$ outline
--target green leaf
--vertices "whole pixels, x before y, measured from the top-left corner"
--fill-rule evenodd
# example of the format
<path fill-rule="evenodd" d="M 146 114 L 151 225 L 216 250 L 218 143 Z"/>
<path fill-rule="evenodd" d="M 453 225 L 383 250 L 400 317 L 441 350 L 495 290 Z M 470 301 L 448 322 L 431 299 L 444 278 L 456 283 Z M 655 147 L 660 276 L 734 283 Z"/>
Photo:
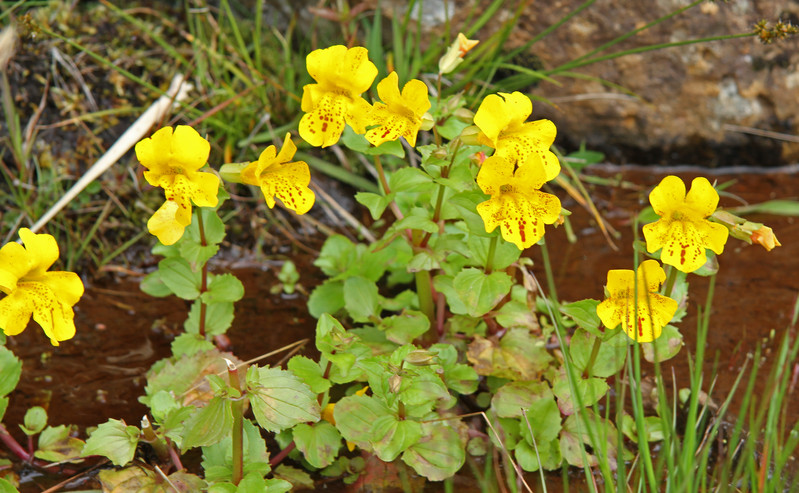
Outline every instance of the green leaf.
<path fill-rule="evenodd" d="M 551 471 L 560 468 L 563 460 L 560 440 L 556 439 L 549 441 L 536 440 L 537 451 L 532 445 L 525 441 L 520 441 L 514 450 L 514 455 L 520 467 L 526 471 L 531 472 L 538 471 L 543 464 L 543 469 Z"/>
<path fill-rule="evenodd" d="M 206 244 L 219 244 L 225 239 L 225 226 L 216 209 L 208 208 L 197 208 L 194 212 L 194 217 L 189 227 L 187 227 L 187 232 L 191 238 L 198 242 L 202 241 L 199 231 L 199 221 L 195 219 L 198 214 L 202 214 L 203 230 Z"/>
<path fill-rule="evenodd" d="M 495 248 L 492 264 L 494 270 L 499 271 L 505 270 L 509 266 L 520 258 L 522 252 L 515 244 L 505 241 L 497 241 Z M 483 236 L 471 237 L 468 243 L 471 254 L 471 258 L 475 265 L 482 267 L 486 265 L 489 250 L 492 238 Z"/>
<path fill-rule="evenodd" d="M 8 407 L 9 402 L 9 398 L 7 397 L 0 397 L 0 422 L 2 422 L 2 420 Z"/>
<path fill-rule="evenodd" d="M 95 431 L 89 436 L 81 453 L 82 457 L 97 455 L 106 457 L 116 466 L 124 466 L 133 460 L 139 439 L 139 431 L 136 427 L 127 425 L 122 421 L 112 419 L 99 425 Z"/>
<path fill-rule="evenodd" d="M 354 322 L 368 322 L 373 318 L 378 317 L 381 310 L 380 305 L 381 298 L 378 292 L 377 286 L 374 282 L 362 277 L 357 276 L 348 278 L 344 281 L 344 294 L 345 308 Z"/>
<path fill-rule="evenodd" d="M 411 214 L 406 216 L 400 220 L 393 223 L 389 231 L 392 232 L 403 230 L 420 230 L 429 233 L 436 233 L 440 230 L 438 224 L 432 221 L 428 212 L 422 209 L 414 209 Z"/>
<path fill-rule="evenodd" d="M 574 171 L 578 172 L 590 165 L 600 163 L 604 160 L 604 154 L 597 151 L 587 150 L 581 147 L 579 150 L 568 154 L 568 164 Z"/>
<path fill-rule="evenodd" d="M 404 158 L 404 150 L 399 140 L 393 141 L 388 141 L 376 147 L 369 143 L 363 135 L 355 133 L 348 125 L 342 134 L 341 141 L 345 146 L 357 152 L 367 155 L 392 155 L 400 158 Z"/>
<path fill-rule="evenodd" d="M 497 345 L 495 341 L 476 335 L 468 348 L 467 357 L 479 375 L 500 377 L 515 380 L 538 380 L 543 372 L 548 369 L 552 358 L 542 341 L 525 328 L 514 328 L 508 330 Z"/>
<path fill-rule="evenodd" d="M 174 339 L 171 344 L 172 355 L 177 358 L 185 356 L 191 356 L 195 354 L 215 349 L 215 345 L 197 333 L 186 332 L 181 334 Z"/>
<path fill-rule="evenodd" d="M 388 180 L 392 193 L 403 193 L 431 191 L 433 188 L 433 182 L 430 176 L 418 168 L 410 167 L 403 167 L 392 173 Z"/>
<path fill-rule="evenodd" d="M 364 395 L 351 395 L 343 398 L 334 405 L 334 418 L 337 428 L 346 440 L 355 444 L 366 451 L 370 451 L 372 448 L 370 443 L 373 437 L 372 426 L 377 419 L 390 414 L 390 410 L 377 398 Z"/>
<path fill-rule="evenodd" d="M 201 273 L 193 271 L 185 259 L 177 257 L 165 258 L 159 262 L 159 269 L 161 273 L 161 278 L 164 284 L 177 296 L 183 299 L 189 300 L 193 300 L 199 297 L 200 293 L 199 289 L 201 284 Z"/>
<path fill-rule="evenodd" d="M 404 451 L 418 442 L 422 435 L 422 431 L 420 423 L 410 420 L 400 420 L 393 415 L 384 415 L 377 418 L 373 423 L 371 428 L 372 438 L 372 443 L 376 455 L 382 460 L 388 462 L 392 461 L 396 458 Z"/>
<path fill-rule="evenodd" d="M 311 315 L 316 318 L 320 318 L 324 314 L 335 314 L 344 308 L 345 304 L 342 281 L 332 281 L 328 279 L 313 290 L 308 301 L 308 310 Z"/>
<path fill-rule="evenodd" d="M 174 294 L 163 282 L 161 278 L 161 273 L 158 269 L 144 276 L 140 283 L 140 290 L 152 297 L 164 297 Z"/>
<path fill-rule="evenodd" d="M 487 233 L 485 229 L 485 224 L 481 217 L 477 212 L 477 205 L 487 200 L 489 197 L 479 190 L 456 193 L 448 199 L 448 205 L 455 207 L 459 212 L 461 217 L 464 221 L 470 234 L 480 237 L 487 237 L 496 236 L 498 232 Z"/>
<path fill-rule="evenodd" d="M 363 205 L 368 209 L 373 220 L 377 220 L 381 217 L 393 198 L 393 193 L 386 196 L 369 192 L 356 192 L 355 197 L 356 201 Z"/>
<path fill-rule="evenodd" d="M 799 204 L 796 200 L 780 199 L 754 204 L 731 208 L 726 210 L 739 215 L 743 215 L 756 213 L 761 214 L 770 214 L 788 216 L 799 216 Z"/>
<path fill-rule="evenodd" d="M 0 397 L 4 397 L 13 391 L 16 387 L 21 375 L 22 367 L 22 363 L 20 359 L 15 356 L 13 352 L 4 346 L 0 346 Z"/>
<path fill-rule="evenodd" d="M 552 392 L 532 402 L 520 419 L 520 434 L 528 444 L 533 445 L 533 438 L 538 443 L 554 440 L 558 437 L 561 429 L 561 414 Z"/>
<path fill-rule="evenodd" d="M 209 304 L 224 302 L 235 302 L 240 300 L 244 294 L 244 287 L 240 280 L 232 274 L 211 275 L 208 285 L 208 290 L 202 294 L 202 300 Z"/>
<path fill-rule="evenodd" d="M 278 368 L 262 368 L 252 365 L 247 372 L 247 389 L 254 416 L 261 427 L 269 431 L 277 432 L 304 422 L 317 422 L 320 418 L 321 410 L 316 399 L 316 394 L 296 376 L 289 372 Z"/>
<path fill-rule="evenodd" d="M 331 383 L 329 379 L 324 378 L 324 371 L 318 362 L 301 355 L 296 355 L 290 359 L 287 365 L 289 371 L 290 371 L 308 385 L 313 393 L 318 394 L 325 392 L 331 387 Z"/>
<path fill-rule="evenodd" d="M 23 419 L 24 425 L 19 426 L 26 435 L 34 435 L 42 431 L 47 424 L 47 413 L 45 409 L 39 406 L 35 406 L 28 409 Z"/>
<path fill-rule="evenodd" d="M 19 493 L 19 492 L 14 485 L 5 479 L 1 478 L 0 479 L 0 493 Z"/>
<path fill-rule="evenodd" d="M 451 397 L 446 387 L 438 374 L 437 375 L 432 368 L 417 368 L 414 374 L 402 377 L 398 396 L 406 406 L 406 415 L 420 417 L 427 415 L 430 412 L 440 403 L 446 403 Z M 454 400 L 448 405 L 441 404 L 441 408 L 447 408 L 454 404 Z"/>
<path fill-rule="evenodd" d="M 432 481 L 440 481 L 452 476 L 465 464 L 465 446 L 455 428 L 446 422 L 425 423 L 423 430 L 423 435 L 403 453 L 402 460 L 411 467 L 419 474 Z"/>
<path fill-rule="evenodd" d="M 430 327 L 430 321 L 423 313 L 413 310 L 403 310 L 401 314 L 383 318 L 380 324 L 380 329 L 385 331 L 386 336 L 389 340 L 398 344 L 408 344 L 418 337 L 427 332 Z"/>
<path fill-rule="evenodd" d="M 341 435 L 337 429 L 331 424 L 326 421 L 321 421 L 313 425 L 301 424 L 294 427 L 293 432 L 293 436 L 296 446 L 303 454 L 305 458 L 313 467 L 322 468 L 331 464 L 335 459 L 341 446 Z"/>
<path fill-rule="evenodd" d="M 516 382 L 510 382 L 502 386 L 495 394 L 491 402 L 492 409 L 494 409 L 498 417 L 505 418 L 515 418 L 523 416 L 522 409 L 526 410 L 531 408 L 535 402 L 544 399 L 553 399 L 553 393 L 549 386 L 546 382 L 538 381 L 518 381 Z"/>
<path fill-rule="evenodd" d="M 180 254 L 181 257 L 188 261 L 193 268 L 198 270 L 204 265 L 219 251 L 219 245 L 215 244 L 203 245 L 198 241 L 187 239 L 184 235 L 184 239 L 178 243 Z"/>
<path fill-rule="evenodd" d="M 40 459 L 52 462 L 56 462 L 67 461 L 81 457 L 81 452 L 85 444 L 82 440 L 70 436 L 71 429 L 65 425 L 61 425 L 57 427 L 48 427 L 43 430 L 39 436 L 38 443 L 38 447 L 34 455 Z"/>
<path fill-rule="evenodd" d="M 584 373 L 589 362 L 594 347 L 595 341 L 599 341 L 599 349 L 591 368 L 591 376 L 602 377 L 608 377 L 616 374 L 624 365 L 627 355 L 628 337 L 619 335 L 622 331 L 616 331 L 610 339 L 604 341 L 585 330 L 577 329 L 572 337 L 570 344 L 570 353 L 574 364 L 579 373 Z"/>
<path fill-rule="evenodd" d="M 603 332 L 600 330 L 601 322 L 597 314 L 596 309 L 600 302 L 593 299 L 586 299 L 561 306 L 561 312 L 574 320 L 577 325 L 594 335 L 601 338 L 603 337 Z"/>
<path fill-rule="evenodd" d="M 571 465 L 579 467 L 589 466 L 593 467 L 598 465 L 597 455 L 601 455 L 608 463 L 611 469 L 616 469 L 618 446 L 618 433 L 611 422 L 595 415 L 590 409 L 567 417 L 563 425 L 560 437 L 561 451 L 564 459 Z M 590 453 L 585 450 L 586 446 L 590 447 Z M 588 462 L 583 459 L 583 451 Z"/>
<path fill-rule="evenodd" d="M 510 276 L 504 272 L 494 272 L 489 275 L 478 269 L 468 268 L 456 275 L 453 281 L 454 288 L 467 310 L 467 314 L 474 317 L 481 317 L 493 309 L 510 290 L 512 283 Z"/>
<path fill-rule="evenodd" d="M 677 355 L 683 345 L 683 337 L 677 328 L 671 325 L 666 325 L 663 329 L 660 337 L 651 343 L 645 343 L 641 344 L 643 350 L 644 358 L 649 362 L 654 363 L 656 359 L 660 362 L 665 361 Z"/>
<path fill-rule="evenodd" d="M 608 391 L 609 387 L 604 379 L 594 377 L 586 379 L 580 378 L 575 382 L 575 388 L 580 399 L 575 399 L 568 382 L 566 375 L 561 374 L 555 382 L 553 386 L 553 392 L 558 400 L 558 405 L 563 415 L 573 415 L 577 410 L 577 406 L 589 407 L 600 400 Z"/>
<path fill-rule="evenodd" d="M 183 452 L 196 447 L 214 445 L 230 435 L 232 429 L 233 419 L 231 400 L 217 395 L 204 407 L 195 412 L 187 421 L 185 425 L 185 435 L 181 444 L 181 451 Z"/>
<path fill-rule="evenodd" d="M 233 302 L 221 302 L 217 303 L 206 304 L 205 321 L 205 332 L 207 336 L 211 337 L 216 335 L 223 334 L 230 328 L 234 319 L 234 306 Z M 195 300 L 190 309 L 188 317 L 184 324 L 184 328 L 187 333 L 195 334 L 199 334 L 199 326 L 201 306 L 199 301 Z"/>

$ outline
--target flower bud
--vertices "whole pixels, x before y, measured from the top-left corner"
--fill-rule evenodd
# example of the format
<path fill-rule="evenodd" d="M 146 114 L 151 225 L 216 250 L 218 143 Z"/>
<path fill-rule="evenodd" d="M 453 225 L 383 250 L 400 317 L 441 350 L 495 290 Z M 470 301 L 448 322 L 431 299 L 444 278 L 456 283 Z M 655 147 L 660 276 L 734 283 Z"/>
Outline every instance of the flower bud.
<path fill-rule="evenodd" d="M 771 228 L 766 226 L 762 226 L 751 234 L 751 242 L 762 245 L 767 251 L 771 251 L 774 248 L 781 245 Z"/>
<path fill-rule="evenodd" d="M 462 61 L 466 53 L 479 43 L 479 40 L 469 40 L 461 33 L 459 33 L 457 38 L 450 46 L 446 53 L 441 58 L 439 61 L 439 74 L 447 74 L 453 71 Z"/>

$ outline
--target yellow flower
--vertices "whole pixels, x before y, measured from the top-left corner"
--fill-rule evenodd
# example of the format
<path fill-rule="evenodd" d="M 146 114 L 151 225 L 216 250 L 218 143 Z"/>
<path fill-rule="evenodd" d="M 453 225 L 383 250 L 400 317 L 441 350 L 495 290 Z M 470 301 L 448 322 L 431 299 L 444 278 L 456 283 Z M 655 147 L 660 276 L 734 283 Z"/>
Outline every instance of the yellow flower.
<path fill-rule="evenodd" d="M 397 72 L 391 72 L 387 77 L 378 83 L 377 88 L 378 95 L 384 103 L 375 103 L 370 118 L 372 123 L 378 126 L 367 131 L 365 137 L 373 146 L 378 146 L 384 142 L 397 140 L 401 135 L 413 147 L 415 146 L 417 134 L 422 124 L 422 118 L 431 105 L 429 100 L 427 87 L 422 81 L 414 79 L 405 84 L 400 95 Z"/>
<path fill-rule="evenodd" d="M 663 327 L 671 321 L 678 307 L 678 303 L 674 300 L 656 293 L 666 276 L 664 271 L 657 261 L 649 259 L 640 264 L 637 271 L 637 291 L 635 283 L 635 276 L 632 270 L 609 270 L 607 277 L 607 290 L 610 297 L 597 305 L 597 314 L 605 326 L 612 329 L 620 324 L 627 335 L 638 342 L 650 342 L 660 337 Z"/>
<path fill-rule="evenodd" d="M 549 150 L 556 136 L 556 126 L 549 120 L 526 121 L 532 112 L 532 102 L 527 96 L 517 91 L 511 94 L 503 93 L 488 96 L 483 100 L 474 117 L 474 122 L 481 132 L 478 136 L 479 142 L 495 149 L 494 155 L 503 157 L 521 167 L 531 164 L 543 167 L 547 181 L 556 177 L 560 171 L 559 159 Z"/>
<path fill-rule="evenodd" d="M 179 125 L 173 132 L 171 127 L 161 128 L 150 137 L 136 144 L 135 151 L 138 159 L 148 170 L 144 172 L 144 177 L 152 185 L 165 189 L 166 201 L 148 222 L 148 230 L 166 245 L 175 244 L 181 237 L 185 227 L 191 223 L 191 204 L 204 207 L 215 207 L 218 202 L 219 179 L 215 174 L 197 171 L 206 164 L 210 151 L 210 144 L 191 127 Z"/>
<path fill-rule="evenodd" d="M 368 90 L 377 74 L 377 67 L 368 60 L 368 51 L 361 47 L 347 48 L 341 45 L 336 45 L 328 48 L 315 50 L 306 57 L 307 71 L 317 83 L 304 86 L 301 107 L 306 114 L 302 118 L 299 125 L 300 136 L 313 146 L 327 147 L 336 143 L 342 134 L 345 124 L 349 124 L 356 133 L 363 134 L 371 111 L 371 105 L 359 95 Z"/>
<path fill-rule="evenodd" d="M 241 171 L 241 181 L 247 184 L 259 186 L 263 192 L 267 205 L 272 209 L 275 205 L 275 196 L 279 197 L 286 208 L 293 210 L 299 214 L 305 214 L 313 206 L 315 199 L 315 193 L 308 187 L 311 178 L 308 165 L 304 161 L 290 162 L 297 149 L 291 140 L 290 134 L 287 134 L 280 152 L 276 154 L 276 147 L 272 145 L 262 152 L 257 162 L 252 162 Z"/>
<path fill-rule="evenodd" d="M 19 234 L 25 246 L 14 242 L 7 244 L 0 249 L 0 290 L 6 295 L 0 302 L 0 327 L 6 335 L 11 336 L 21 333 L 29 323 L 31 316 L 42 328 L 54 346 L 58 346 L 60 341 L 72 338 L 75 332 L 73 305 L 77 303 L 84 291 L 84 286 L 76 273 L 62 271 L 47 272 L 48 268 L 56 261 L 59 255 L 59 249 L 53 236 L 46 234 L 36 234 L 25 228 L 21 228 Z"/>
<path fill-rule="evenodd" d="M 439 74 L 446 74 L 452 72 L 462 61 L 467 52 L 479 43 L 479 40 L 473 40 L 467 39 L 463 33 L 459 33 L 457 38 L 450 46 L 444 55 L 439 59 Z"/>
<path fill-rule="evenodd" d="M 531 246 L 544 236 L 544 224 L 552 224 L 557 221 L 561 211 L 561 203 L 556 196 L 542 192 L 538 189 L 547 181 L 542 168 L 535 166 L 518 167 L 514 171 L 514 164 L 501 157 L 493 156 L 484 160 L 477 177 L 477 182 L 483 192 L 492 196 L 490 199 L 477 205 L 477 210 L 484 222 L 486 231 L 490 233 L 500 224 L 503 239 L 514 243 L 521 250 Z"/>
<path fill-rule="evenodd" d="M 643 229 L 648 251 L 653 253 L 662 248 L 661 261 L 665 264 L 671 265 L 683 272 L 690 273 L 702 267 L 707 259 L 705 250 L 709 248 L 717 254 L 721 254 L 730 232 L 723 225 L 711 222 L 705 219 L 714 213 L 718 204 L 719 196 L 707 179 L 702 177 L 695 178 L 688 193 L 682 180 L 675 176 L 666 176 L 650 194 L 649 199 L 654 210 L 661 218 L 657 222 L 645 225 Z"/>
<path fill-rule="evenodd" d="M 751 234 L 751 242 L 762 245 L 768 252 L 778 246 L 782 246 L 771 228 L 766 226 L 762 226 Z"/>

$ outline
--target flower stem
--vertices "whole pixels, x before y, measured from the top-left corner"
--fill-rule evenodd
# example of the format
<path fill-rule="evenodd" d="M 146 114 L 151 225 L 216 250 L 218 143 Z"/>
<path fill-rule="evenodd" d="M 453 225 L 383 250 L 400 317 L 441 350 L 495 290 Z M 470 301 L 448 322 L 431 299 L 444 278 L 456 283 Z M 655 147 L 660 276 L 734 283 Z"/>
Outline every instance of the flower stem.
<path fill-rule="evenodd" d="M 498 236 L 494 235 L 490 241 L 489 248 L 486 259 L 485 272 L 488 276 L 493 270 L 493 262 L 495 254 L 497 244 L 498 240 Z"/>
<path fill-rule="evenodd" d="M 423 312 L 430 322 L 432 327 L 436 323 L 436 319 L 432 294 L 430 272 L 425 270 L 420 270 L 415 273 L 416 289 L 418 297 L 420 309 Z"/>
<path fill-rule="evenodd" d="M 143 441 L 151 445 L 156 454 L 161 462 L 165 462 L 169 459 L 169 455 L 166 444 L 163 440 L 159 439 L 146 415 L 141 419 L 141 428 L 143 436 L 142 442 Z"/>
<path fill-rule="evenodd" d="M 200 304 L 200 312 L 198 324 L 199 335 L 205 338 L 206 328 L 206 305 L 200 296 L 198 300 Z M 198 224 L 201 246 L 207 246 L 207 242 L 204 229 L 202 209 L 198 207 L 197 212 Z M 208 276 L 207 261 L 203 263 L 201 271 L 201 278 L 200 295 L 207 291 L 207 280 Z"/>
<path fill-rule="evenodd" d="M 599 352 L 602 342 L 600 338 L 596 337 L 594 341 L 589 359 L 587 364 L 583 372 L 582 377 L 584 379 L 590 378 L 592 374 L 593 366 L 595 362 Z"/>
<path fill-rule="evenodd" d="M 228 366 L 228 374 L 231 388 L 235 390 L 238 394 L 232 401 L 233 426 L 232 429 L 232 463 L 233 467 L 232 474 L 232 480 L 233 484 L 238 486 L 243 477 L 243 407 L 244 401 L 241 394 L 241 387 L 237 367 L 232 361 L 225 359 Z"/>
<path fill-rule="evenodd" d="M 669 266 L 669 271 L 666 283 L 664 289 L 664 296 L 670 297 L 677 278 L 678 273 L 677 269 L 670 265 Z"/>
<path fill-rule="evenodd" d="M 385 175 L 384 169 L 381 160 L 380 155 L 374 155 L 374 161 L 375 165 L 382 188 L 385 195 L 388 195 L 391 191 Z"/>
<path fill-rule="evenodd" d="M 33 458 L 32 454 L 28 453 L 8 432 L 5 426 L 0 422 L 0 440 L 16 455 L 21 459 L 26 462 L 32 460 Z"/>

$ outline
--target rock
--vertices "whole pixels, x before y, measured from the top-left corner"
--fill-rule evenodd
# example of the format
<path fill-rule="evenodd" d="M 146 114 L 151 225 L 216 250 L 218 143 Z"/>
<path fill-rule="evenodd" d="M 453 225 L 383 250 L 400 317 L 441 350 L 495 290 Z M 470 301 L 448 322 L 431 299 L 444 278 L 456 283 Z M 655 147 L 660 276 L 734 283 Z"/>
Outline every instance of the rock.
<path fill-rule="evenodd" d="M 702 43 L 630 55 L 574 69 L 585 78 L 557 77 L 560 86 L 546 82 L 526 90 L 532 95 L 547 100 L 552 104 L 536 103 L 533 118 L 551 118 L 559 128 L 557 144 L 569 150 L 584 141 L 588 148 L 604 151 L 614 161 L 679 164 L 772 166 L 799 161 L 799 45 L 797 38 L 764 46 L 754 37 Z M 676 0 L 629 1 L 599 0 L 529 49 L 548 70 L 575 59 L 620 36 L 685 6 L 688 2 Z M 760 19 L 798 21 L 799 2 L 732 0 L 728 2 L 706 2 L 629 38 L 601 54 L 655 44 L 749 32 Z M 508 42 L 511 48 L 520 46 L 579 6 L 583 0 L 530 2 Z M 794 135 L 794 143 L 742 132 L 740 126 Z M 475 37 L 484 39 L 501 26 L 500 19 L 490 21 Z M 467 9 L 457 9 L 452 32 L 462 28 Z M 628 89 L 628 94 L 613 85 Z"/>

